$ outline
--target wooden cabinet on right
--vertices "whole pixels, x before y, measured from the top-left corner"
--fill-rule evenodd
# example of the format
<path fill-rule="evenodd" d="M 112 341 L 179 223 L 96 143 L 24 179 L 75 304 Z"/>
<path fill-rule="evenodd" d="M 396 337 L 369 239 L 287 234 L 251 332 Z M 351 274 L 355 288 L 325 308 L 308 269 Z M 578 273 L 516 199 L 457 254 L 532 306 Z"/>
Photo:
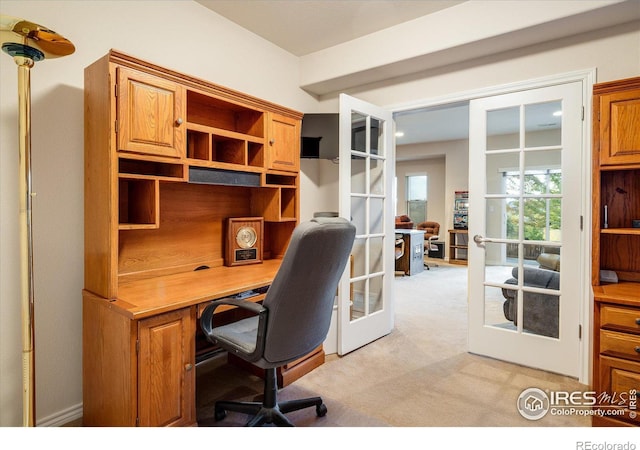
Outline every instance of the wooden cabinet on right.
<path fill-rule="evenodd" d="M 640 223 L 640 128 L 640 77 L 594 85 L 593 112 L 593 168 L 592 281 L 594 296 L 594 341 L 593 386 L 598 395 L 598 413 L 593 416 L 593 426 L 621 426 L 640 425 L 637 394 L 640 387 Z"/>

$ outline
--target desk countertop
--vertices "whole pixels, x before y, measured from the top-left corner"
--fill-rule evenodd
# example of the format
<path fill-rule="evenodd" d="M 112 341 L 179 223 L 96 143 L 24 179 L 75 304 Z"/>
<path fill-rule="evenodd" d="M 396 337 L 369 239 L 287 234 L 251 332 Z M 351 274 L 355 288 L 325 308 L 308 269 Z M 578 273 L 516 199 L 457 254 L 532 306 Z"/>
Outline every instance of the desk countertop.
<path fill-rule="evenodd" d="M 166 312 L 229 296 L 244 291 L 270 285 L 281 264 L 281 259 L 271 259 L 262 263 L 230 267 L 224 266 L 203 270 L 169 275 L 124 283 L 119 286 L 117 299 L 109 305 L 132 319 L 139 319 Z"/>

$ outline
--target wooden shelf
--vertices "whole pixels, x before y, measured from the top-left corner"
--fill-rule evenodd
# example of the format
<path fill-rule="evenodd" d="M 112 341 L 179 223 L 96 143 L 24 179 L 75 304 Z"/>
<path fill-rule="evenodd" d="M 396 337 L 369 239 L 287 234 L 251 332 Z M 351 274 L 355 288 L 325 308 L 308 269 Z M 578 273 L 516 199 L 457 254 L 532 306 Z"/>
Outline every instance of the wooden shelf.
<path fill-rule="evenodd" d="M 249 168 L 256 168 L 263 169 L 265 161 L 264 154 L 264 139 L 227 130 L 195 124 L 187 123 L 187 159 L 221 163 L 236 166 L 240 169 Z"/>
<path fill-rule="evenodd" d="M 600 232 L 603 234 L 626 235 L 636 235 L 640 236 L 640 228 L 609 228 L 605 229 L 601 229 Z"/>
<path fill-rule="evenodd" d="M 244 106 L 237 103 L 224 100 L 202 93 L 191 90 L 187 90 L 187 123 L 192 124 L 197 124 L 209 127 L 218 131 L 218 133 L 229 132 L 260 138 L 265 138 L 265 120 L 263 111 Z"/>
<path fill-rule="evenodd" d="M 154 229 L 159 227 L 159 206 L 158 179 L 154 177 L 140 175 L 136 176 L 121 175 L 119 178 L 119 219 L 118 221 L 120 230 L 144 229 Z"/>
<path fill-rule="evenodd" d="M 635 306 L 640 306 L 640 283 L 630 282 L 620 282 L 622 283 L 603 284 L 593 287 L 594 299 L 599 302 L 611 302 Z"/>
<path fill-rule="evenodd" d="M 468 235 L 468 229 L 448 229 L 449 237 L 449 263 L 454 264 L 463 265 L 467 265 L 468 263 L 467 257 L 463 258 L 458 257 L 457 253 L 460 251 L 468 251 L 468 245 L 458 244 L 458 235 Z"/>

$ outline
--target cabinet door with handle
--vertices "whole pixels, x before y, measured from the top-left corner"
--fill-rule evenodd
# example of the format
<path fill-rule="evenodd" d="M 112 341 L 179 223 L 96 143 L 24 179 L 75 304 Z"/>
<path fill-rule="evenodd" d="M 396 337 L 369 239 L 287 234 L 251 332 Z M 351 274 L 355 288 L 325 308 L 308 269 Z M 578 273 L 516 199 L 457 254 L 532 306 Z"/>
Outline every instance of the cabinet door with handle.
<path fill-rule="evenodd" d="M 299 120 L 272 113 L 269 115 L 268 168 L 271 169 L 298 172 L 300 167 L 300 135 L 301 125 Z"/>
<path fill-rule="evenodd" d="M 637 125 L 640 120 L 640 87 L 635 89 L 605 94 L 600 97 L 600 114 L 599 118 L 600 136 L 600 152 L 601 164 L 632 164 L 637 162 L 640 154 L 640 130 Z M 640 86 L 640 79 L 635 83 Z"/>
<path fill-rule="evenodd" d="M 194 348 L 195 322 L 195 314 L 191 307 L 151 317 L 140 321 L 138 327 L 139 350 L 138 357 L 138 426 L 177 426 L 192 425 L 195 420 L 195 402 L 193 402 L 195 382 L 195 352 Z"/>
<path fill-rule="evenodd" d="M 118 150 L 132 152 L 162 156 L 179 157 L 184 156 L 185 137 L 184 110 L 184 87 L 167 80 L 130 69 L 119 67 L 118 71 L 117 100 L 117 138 Z"/>

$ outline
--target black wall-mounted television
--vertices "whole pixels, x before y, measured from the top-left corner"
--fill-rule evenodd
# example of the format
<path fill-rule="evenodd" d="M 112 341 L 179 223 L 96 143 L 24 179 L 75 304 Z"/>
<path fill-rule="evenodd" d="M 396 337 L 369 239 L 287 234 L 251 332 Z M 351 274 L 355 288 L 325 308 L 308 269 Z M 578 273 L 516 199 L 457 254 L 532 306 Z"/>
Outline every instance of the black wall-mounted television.
<path fill-rule="evenodd" d="M 301 158 L 314 158 L 335 160 L 339 155 L 339 114 L 335 113 L 319 113 L 317 114 L 304 114 L 302 121 L 302 127 L 301 134 L 302 138 L 301 147 Z M 364 119 L 357 122 L 352 122 L 351 139 L 351 145 L 353 150 L 366 152 L 366 125 Z M 379 121 L 372 118 L 370 128 L 370 150 L 372 154 L 378 154 L 380 135 L 381 131 Z"/>
<path fill-rule="evenodd" d="M 313 114 L 306 114 L 303 116 L 301 134 L 302 138 L 301 147 L 301 158 L 308 158 L 333 159 L 339 156 L 339 115 L 336 113 L 315 113 Z"/>

